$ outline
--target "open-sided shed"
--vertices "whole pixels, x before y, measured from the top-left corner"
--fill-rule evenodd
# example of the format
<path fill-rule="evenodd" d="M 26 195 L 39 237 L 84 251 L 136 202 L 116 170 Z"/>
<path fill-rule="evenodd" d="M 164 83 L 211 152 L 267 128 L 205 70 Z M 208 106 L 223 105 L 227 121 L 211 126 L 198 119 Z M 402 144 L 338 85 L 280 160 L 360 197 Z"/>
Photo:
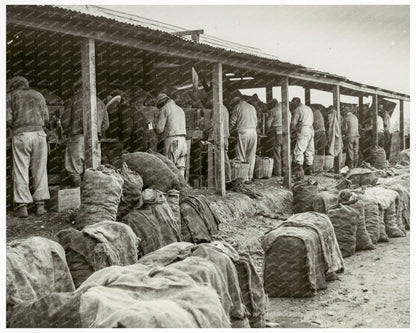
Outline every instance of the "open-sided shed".
<path fill-rule="evenodd" d="M 289 86 L 296 85 L 305 87 L 305 103 L 310 102 L 310 90 L 315 89 L 332 92 L 334 106 L 340 113 L 340 94 L 358 96 L 361 109 L 364 96 L 373 96 L 374 105 L 373 120 L 377 117 L 377 104 L 380 97 L 400 100 L 401 140 L 404 149 L 403 112 L 403 101 L 411 101 L 408 95 L 351 81 L 344 77 L 280 61 L 273 58 L 210 45 L 198 41 L 198 32 L 170 33 L 145 27 L 133 21 L 129 23 L 120 19 L 88 14 L 65 8 L 52 6 L 8 5 L 6 12 L 7 36 L 7 76 L 22 74 L 42 88 L 55 92 L 64 99 L 70 97 L 72 84 L 76 81 L 81 73 L 84 98 L 83 110 L 84 132 L 86 147 L 86 163 L 87 167 L 96 167 L 98 162 L 95 152 L 98 146 L 96 135 L 96 101 L 93 97 L 97 93 L 103 97 L 117 86 L 136 86 L 155 93 L 184 82 L 184 78 L 189 77 L 197 88 L 196 77 L 213 91 L 212 115 L 214 132 L 215 169 L 215 183 L 218 194 L 225 195 L 223 126 L 222 117 L 223 91 L 231 92 L 237 89 L 266 87 L 266 99 L 271 99 L 273 86 L 280 86 L 282 90 L 283 114 L 283 136 L 284 184 L 290 188 L 291 171 L 290 160 L 290 133 L 288 120 L 289 106 Z M 335 158 L 335 172 L 339 171 L 340 158 Z M 188 33 L 194 36 L 193 40 L 185 39 L 182 35 Z M 377 131 L 374 125 L 373 140 L 377 143 Z"/>

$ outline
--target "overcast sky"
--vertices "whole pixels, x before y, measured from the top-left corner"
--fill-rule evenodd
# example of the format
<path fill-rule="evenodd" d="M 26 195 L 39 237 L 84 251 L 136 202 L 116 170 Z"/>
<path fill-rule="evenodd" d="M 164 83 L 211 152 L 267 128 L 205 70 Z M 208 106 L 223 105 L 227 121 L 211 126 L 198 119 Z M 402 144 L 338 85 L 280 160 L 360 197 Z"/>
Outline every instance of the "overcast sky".
<path fill-rule="evenodd" d="M 177 5 L 169 6 L 142 6 L 101 6 L 157 20 L 189 29 L 204 29 L 206 34 L 243 44 L 259 48 L 268 53 L 275 55 L 281 60 L 345 76 L 351 80 L 405 93 L 410 92 L 409 35 L 409 6 L 363 5 L 336 6 L 302 5 L 291 6 L 283 5 L 261 6 L 204 6 L 200 5 L 190 6 Z"/>

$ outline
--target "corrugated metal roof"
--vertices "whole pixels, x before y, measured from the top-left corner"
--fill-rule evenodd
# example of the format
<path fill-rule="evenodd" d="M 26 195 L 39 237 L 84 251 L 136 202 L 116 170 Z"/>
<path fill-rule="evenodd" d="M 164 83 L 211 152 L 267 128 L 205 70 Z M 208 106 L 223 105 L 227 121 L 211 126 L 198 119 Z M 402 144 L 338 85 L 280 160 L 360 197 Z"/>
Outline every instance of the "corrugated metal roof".
<path fill-rule="evenodd" d="M 187 30 L 187 28 L 173 25 L 159 21 L 132 14 L 92 5 L 62 5 L 57 7 L 72 10 L 81 13 L 115 20 L 122 23 L 125 23 L 160 31 L 171 33 Z M 275 60 L 279 60 L 277 56 L 271 55 L 264 52 L 261 49 L 237 43 L 205 34 L 201 34 L 199 43 L 221 48 L 231 51 L 240 52 Z M 182 39 L 190 40 L 190 37 L 186 36 Z"/>
<path fill-rule="evenodd" d="M 195 43 L 188 38 L 175 36 L 171 33 L 176 31 L 187 30 L 183 28 L 167 24 L 162 22 L 96 6 L 57 6 L 45 5 L 41 6 L 29 5 L 9 5 L 6 9 L 19 7 L 19 11 L 25 11 L 29 8 L 42 8 L 46 9 L 45 13 L 39 12 L 39 16 L 46 15 L 55 19 L 62 15 L 61 19 L 74 12 L 74 18 L 83 19 L 93 16 L 97 18 L 101 18 L 119 23 L 136 27 L 143 32 L 152 33 L 152 38 L 163 41 L 182 41 L 181 47 L 190 49 L 200 52 L 217 53 L 223 55 L 227 52 L 231 56 L 236 56 L 240 58 L 243 63 L 255 62 L 271 68 L 280 68 L 283 70 L 282 74 L 291 76 L 304 73 L 310 77 L 322 78 L 335 80 L 343 83 L 343 89 L 355 91 L 355 86 L 376 91 L 397 94 L 408 98 L 408 95 L 394 92 L 389 90 L 352 81 L 342 76 L 305 67 L 301 65 L 297 65 L 281 61 L 276 57 L 262 52 L 258 49 L 227 41 L 215 37 L 203 35 L 200 36 L 201 43 Z M 90 27 L 96 22 L 90 22 L 86 25 Z M 101 28 L 105 22 L 99 22 Z M 58 8 L 63 12 L 57 12 Z M 310 81 L 306 77 L 304 81 Z"/>

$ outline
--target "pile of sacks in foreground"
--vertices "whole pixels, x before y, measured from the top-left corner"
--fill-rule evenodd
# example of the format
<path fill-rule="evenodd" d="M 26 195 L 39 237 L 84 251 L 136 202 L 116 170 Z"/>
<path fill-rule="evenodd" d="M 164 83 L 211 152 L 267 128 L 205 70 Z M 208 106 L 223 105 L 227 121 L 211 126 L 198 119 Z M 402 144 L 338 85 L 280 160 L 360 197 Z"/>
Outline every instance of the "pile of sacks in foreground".
<path fill-rule="evenodd" d="M 248 254 L 238 253 L 226 243 L 211 242 L 213 235 L 218 232 L 219 221 L 205 197 L 187 195 L 187 186 L 172 163 L 161 154 L 140 152 L 122 155 L 122 163 L 118 167 L 106 166 L 86 170 L 82 186 L 82 202 L 73 228 L 62 230 L 56 236 L 59 243 L 45 238 L 35 237 L 10 242 L 7 246 L 7 327 L 41 328 L 52 327 L 91 328 L 136 327 L 140 328 L 179 327 L 199 328 L 224 327 L 265 327 L 265 295 L 261 281 Z"/>
<path fill-rule="evenodd" d="M 261 281 L 255 270 L 250 257 L 246 254 L 239 254 L 227 244 L 216 242 L 201 244 L 182 242 L 173 243 L 138 259 L 134 248 L 139 241 L 129 227 L 117 222 L 101 222 L 84 230 L 97 242 L 90 257 L 94 269 L 99 268 L 76 288 L 66 261 L 64 249 L 54 241 L 39 237 L 34 237 L 9 243 L 7 247 L 7 327 L 34 328 L 164 328 L 264 327 L 265 297 Z M 122 240 L 116 239 L 126 233 Z"/>

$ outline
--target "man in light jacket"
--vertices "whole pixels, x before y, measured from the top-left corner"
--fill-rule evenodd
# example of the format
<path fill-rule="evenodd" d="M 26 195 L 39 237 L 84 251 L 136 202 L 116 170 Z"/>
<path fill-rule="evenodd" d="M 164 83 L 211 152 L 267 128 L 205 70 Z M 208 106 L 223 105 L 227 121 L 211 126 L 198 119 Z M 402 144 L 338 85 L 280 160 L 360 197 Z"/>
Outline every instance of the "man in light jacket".
<path fill-rule="evenodd" d="M 257 146 L 257 113 L 255 107 L 244 101 L 239 97 L 233 97 L 230 102 L 230 106 L 232 110 L 230 117 L 230 131 L 237 131 L 236 157 L 241 161 L 249 163 L 249 173 L 248 177 L 250 181 L 253 179 L 254 168 L 255 164 L 255 158 Z"/>
<path fill-rule="evenodd" d="M 156 105 L 160 110 L 159 117 L 156 126 L 156 132 L 161 135 L 163 135 L 164 143 L 164 155 L 168 157 L 176 166 L 183 177 L 185 177 L 185 171 L 187 155 L 186 132 L 186 121 L 185 114 L 182 108 L 180 107 L 171 99 L 166 94 L 162 93 L 156 97 Z"/>
<path fill-rule="evenodd" d="M 314 152 L 314 130 L 313 126 L 314 118 L 311 108 L 301 103 L 300 98 L 294 97 L 290 103 L 290 106 L 293 111 L 291 123 L 291 130 L 296 133 L 296 145 L 293 153 L 296 166 L 294 172 L 296 177 L 302 179 L 303 177 L 303 165 L 305 160 L 306 165 L 305 170 L 305 174 L 309 175 L 312 173 Z"/>
<path fill-rule="evenodd" d="M 342 129 L 342 133 L 345 139 L 346 148 L 347 152 L 346 165 L 351 169 L 358 167 L 359 153 L 359 130 L 358 119 L 351 111 L 349 107 L 347 107 L 341 111 L 343 111 Z"/>
<path fill-rule="evenodd" d="M 29 88 L 29 83 L 27 79 L 21 76 L 16 76 L 9 81 L 10 91 L 7 95 L 7 126 L 11 129 L 12 133 L 13 171 L 13 198 L 18 210 L 18 216 L 24 218 L 28 217 L 27 205 L 36 202 L 36 215 L 42 215 L 47 212 L 44 207 L 44 201 L 50 198 L 48 187 L 47 166 L 47 135 L 44 130 L 49 121 L 49 114 L 45 99 L 39 92 Z M 32 175 L 34 191 L 32 197 L 29 186 L 29 168 Z"/>

